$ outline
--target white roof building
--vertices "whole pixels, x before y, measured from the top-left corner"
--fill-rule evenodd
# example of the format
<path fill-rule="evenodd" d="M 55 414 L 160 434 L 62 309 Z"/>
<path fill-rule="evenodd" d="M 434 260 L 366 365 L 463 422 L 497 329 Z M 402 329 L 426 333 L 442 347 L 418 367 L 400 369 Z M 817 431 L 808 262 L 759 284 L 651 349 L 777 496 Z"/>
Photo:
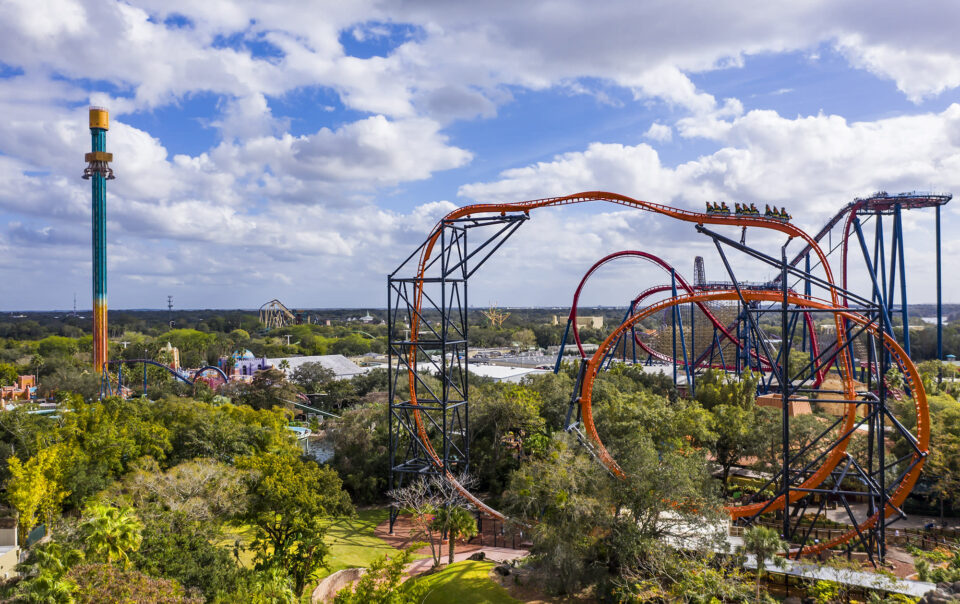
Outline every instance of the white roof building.
<path fill-rule="evenodd" d="M 362 368 L 351 361 L 342 355 L 337 354 L 333 355 L 301 356 L 294 357 L 276 358 L 270 358 L 266 359 L 267 364 L 279 369 L 281 361 L 287 361 L 289 367 L 284 370 L 286 375 L 289 377 L 296 368 L 306 363 L 319 363 L 334 372 L 336 379 L 349 379 L 355 376 L 366 372 L 370 368 Z"/>
<path fill-rule="evenodd" d="M 544 373 L 549 373 L 545 370 L 534 369 L 527 367 L 518 367 L 497 365 L 479 364 L 472 363 L 467 366 L 469 372 L 482 377 L 491 378 L 499 382 L 503 381 L 517 383 L 524 377 L 528 375 Z"/>

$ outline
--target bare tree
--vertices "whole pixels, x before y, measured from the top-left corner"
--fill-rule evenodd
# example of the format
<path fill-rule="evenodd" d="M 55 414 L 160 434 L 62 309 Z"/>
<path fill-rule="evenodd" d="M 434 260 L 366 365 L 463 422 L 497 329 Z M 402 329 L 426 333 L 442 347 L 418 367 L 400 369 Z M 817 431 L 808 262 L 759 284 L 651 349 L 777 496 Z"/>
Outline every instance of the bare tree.
<path fill-rule="evenodd" d="M 441 550 L 441 539 L 447 527 L 434 521 L 438 511 L 452 507 L 466 507 L 467 501 L 461 492 L 469 489 L 476 481 L 471 475 L 464 474 L 456 478 L 458 485 L 455 485 L 443 475 L 435 475 L 429 478 L 425 477 L 414 480 L 404 487 L 393 490 L 387 493 L 394 507 L 404 513 L 410 514 L 416 532 L 413 538 L 420 538 L 429 543 L 435 567 L 440 564 Z"/>
<path fill-rule="evenodd" d="M 430 489 L 430 481 L 425 478 L 421 478 L 411 482 L 407 486 L 387 492 L 394 507 L 402 513 L 410 514 L 412 522 L 417 532 L 413 537 L 422 539 L 429 543 L 435 567 L 439 562 L 440 554 L 434 532 L 432 519 L 438 507 L 439 500 L 435 493 Z"/>

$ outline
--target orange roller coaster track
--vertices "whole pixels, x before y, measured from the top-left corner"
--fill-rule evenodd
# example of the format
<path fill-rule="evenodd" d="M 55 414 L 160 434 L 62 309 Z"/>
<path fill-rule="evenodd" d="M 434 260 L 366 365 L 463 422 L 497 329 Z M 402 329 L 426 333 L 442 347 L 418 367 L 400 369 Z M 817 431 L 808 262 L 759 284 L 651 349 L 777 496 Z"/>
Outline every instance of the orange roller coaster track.
<path fill-rule="evenodd" d="M 909 469 L 895 487 L 894 495 L 885 503 L 884 518 L 899 513 L 899 509 L 919 478 L 929 446 L 929 418 L 926 396 L 918 370 L 897 342 L 886 332 L 881 333 L 876 324 L 860 314 L 846 311 L 835 311 L 836 316 L 862 326 L 875 337 L 882 338 L 883 344 L 903 374 L 907 385 L 913 390 L 918 423 L 914 437 L 916 448 L 908 464 Z M 632 325 L 661 310 L 688 303 L 739 300 L 736 290 L 687 293 L 672 297 L 647 307 L 632 316 L 611 333 L 588 361 L 581 388 L 579 403 L 585 430 L 591 440 L 597 457 L 601 463 L 617 476 L 624 477 L 623 472 L 603 444 L 595 426 L 592 410 L 592 394 L 594 382 L 607 351 Z M 798 486 L 790 490 L 790 504 L 808 495 L 807 489 L 814 489 L 821 485 L 846 455 L 846 447 L 855 429 L 857 402 L 848 403 L 840 431 L 841 435 L 840 446 L 834 448 L 818 470 Z M 875 525 L 882 514 L 878 511 L 859 525 L 842 535 L 818 545 L 804 548 L 800 554 L 813 554 L 849 540 Z M 784 496 L 775 499 L 741 506 L 730 506 L 726 509 L 734 519 L 752 516 L 758 513 L 780 511 L 784 506 Z M 788 303 L 804 308 L 830 310 L 835 308 L 828 302 L 794 294 L 788 293 Z M 784 296 L 779 290 L 748 290 L 741 293 L 748 301 L 765 302 L 780 302 Z"/>
<path fill-rule="evenodd" d="M 402 480 L 403 472 L 435 472 L 443 474 L 477 508 L 491 517 L 503 519 L 503 515 L 490 507 L 457 483 L 454 472 L 470 454 L 458 451 L 447 431 L 458 424 L 462 436 L 466 431 L 462 416 L 467 413 L 466 350 L 467 346 L 466 301 L 466 280 L 535 209 L 601 201 L 647 211 L 702 227 L 706 224 L 772 230 L 804 242 L 826 277 L 818 281 L 828 294 L 828 300 L 771 290 L 702 291 L 675 296 L 647 308 L 619 326 L 589 362 L 588 370 L 581 373 L 579 403 L 585 429 L 603 464 L 616 474 L 620 469 L 603 446 L 593 422 L 590 394 L 598 366 L 610 344 L 645 314 L 678 304 L 737 299 L 752 302 L 781 302 L 798 307 L 832 312 L 836 332 L 835 361 L 842 380 L 841 398 L 848 403 L 840 436 L 819 468 L 797 486 L 788 488 L 788 506 L 818 488 L 847 456 L 846 449 L 856 422 L 857 396 L 847 331 L 849 323 L 856 323 L 876 337 L 881 333 L 863 315 L 844 309 L 849 297 L 836 286 L 827 257 L 814 238 L 789 222 L 761 216 L 698 213 L 606 192 L 585 192 L 572 195 L 521 202 L 468 205 L 453 211 L 439 221 L 426 240 L 388 277 L 388 306 L 391 329 L 390 343 L 392 377 L 390 398 L 391 462 L 390 485 L 394 486 L 394 473 Z M 912 443 L 916 454 L 889 501 L 884 497 L 884 518 L 900 505 L 918 479 L 929 442 L 925 395 L 914 365 L 893 339 L 883 334 L 883 346 L 904 373 L 917 401 L 918 427 Z M 469 227 L 503 225 L 498 233 L 470 253 L 466 253 L 466 234 Z M 418 363 L 428 359 L 441 373 L 441 392 L 423 394 L 425 385 L 418 373 Z M 733 519 L 784 508 L 782 498 L 729 509 Z M 805 547 L 799 553 L 811 553 L 846 541 L 877 522 L 880 512 L 843 536 L 816 547 Z M 402 432 L 412 439 L 405 453 L 413 461 L 396 464 Z M 400 340 L 392 326 L 403 318 L 409 325 L 408 337 Z M 397 402 L 401 373 L 406 373 L 407 401 Z M 484 247 L 486 255 L 468 272 L 467 263 Z M 440 303 L 424 292 L 427 287 L 441 287 Z M 418 256 L 412 277 L 397 276 Z M 430 439 L 440 431 L 443 444 L 439 452 Z M 430 347 L 442 350 L 438 361 L 424 352 Z M 448 409 L 452 409 L 458 421 L 448 424 Z M 432 414 L 442 412 L 442 425 Z M 459 320 L 455 316 L 454 305 L 461 310 Z M 439 266 L 440 277 L 433 275 Z"/>

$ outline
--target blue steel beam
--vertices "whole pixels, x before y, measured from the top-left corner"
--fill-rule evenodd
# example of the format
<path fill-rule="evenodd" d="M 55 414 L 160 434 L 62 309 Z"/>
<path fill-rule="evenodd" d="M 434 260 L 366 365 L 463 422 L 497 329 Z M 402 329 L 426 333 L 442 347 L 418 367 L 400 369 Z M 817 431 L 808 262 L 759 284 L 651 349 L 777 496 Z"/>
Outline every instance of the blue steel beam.
<path fill-rule="evenodd" d="M 894 215 L 897 228 L 897 250 L 899 257 L 900 287 L 901 289 L 901 311 L 903 326 L 903 331 L 904 349 L 907 355 L 911 355 L 908 302 L 904 253 L 903 233 L 903 229 L 901 213 L 901 204 L 896 204 Z"/>
<path fill-rule="evenodd" d="M 937 307 L 937 359 L 943 361 L 942 335 L 943 327 L 942 292 L 942 268 L 941 245 L 941 207 L 938 205 L 935 210 L 936 264 L 936 285 Z M 942 380 L 942 373 L 938 377 Z"/>
<path fill-rule="evenodd" d="M 676 347 L 677 331 L 679 327 L 680 340 L 683 359 L 684 369 L 687 379 L 687 383 L 690 388 L 692 394 L 693 382 L 691 374 L 691 369 L 688 357 L 683 325 L 682 317 L 679 310 L 679 306 L 673 306 L 673 350 L 674 384 L 676 384 L 676 370 L 677 364 Z M 677 294 L 676 283 L 676 273 L 675 269 L 671 269 L 671 280 L 672 294 L 675 298 Z"/>

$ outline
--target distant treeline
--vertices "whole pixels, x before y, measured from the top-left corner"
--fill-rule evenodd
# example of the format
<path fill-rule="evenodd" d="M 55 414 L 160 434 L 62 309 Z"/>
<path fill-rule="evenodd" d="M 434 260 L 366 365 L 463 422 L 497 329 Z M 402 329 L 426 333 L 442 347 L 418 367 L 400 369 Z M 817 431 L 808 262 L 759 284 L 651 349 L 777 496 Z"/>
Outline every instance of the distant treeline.
<path fill-rule="evenodd" d="M 172 330 L 194 330 L 207 334 L 230 334 L 239 329 L 255 339 L 266 337 L 268 332 L 260 322 L 258 312 L 253 310 L 207 310 L 117 310 L 109 312 L 109 330 L 112 339 L 133 333 L 155 338 Z M 516 308 L 502 307 L 495 310 L 504 318 L 501 325 L 494 325 L 487 316 L 490 309 L 474 308 L 469 311 L 471 345 L 483 347 L 520 345 L 545 348 L 561 343 L 569 308 Z M 386 343 L 385 330 L 374 328 L 386 319 L 385 309 L 309 309 L 297 311 L 305 322 L 322 325 L 328 322 L 342 329 L 301 331 L 287 329 L 270 331 L 268 335 L 283 337 L 289 334 L 301 343 L 300 354 L 319 354 L 327 352 L 325 346 L 312 346 L 313 336 L 341 339 L 350 333 L 357 338 L 372 338 Z M 0 313 L 0 340 L 17 341 L 37 341 L 53 336 L 76 338 L 89 337 L 92 325 L 89 313 L 37 312 Z M 924 327 L 911 332 L 913 356 L 919 360 L 934 358 L 936 353 L 936 335 L 934 327 L 921 318 L 935 316 L 935 305 L 911 305 L 911 324 Z M 626 309 L 613 307 L 585 308 L 579 310 L 580 316 L 603 316 L 604 328 L 580 330 L 583 341 L 598 343 L 623 319 Z M 944 354 L 960 354 L 960 304 L 946 304 L 944 308 Z M 779 317 L 769 313 L 761 321 L 770 336 L 779 335 Z M 658 328 L 663 317 L 654 314 L 641 323 L 641 328 Z M 898 314 L 892 318 L 897 332 L 902 331 Z M 367 325 L 358 319 L 367 315 L 372 318 Z M 427 320 L 436 320 L 430 311 L 424 311 Z M 558 324 L 552 325 L 555 316 Z"/>
<path fill-rule="evenodd" d="M 165 310 L 109 310 L 108 322 L 111 338 L 127 332 L 136 332 L 155 336 L 167 331 L 172 327 L 214 333 L 228 333 L 236 329 L 242 329 L 252 334 L 263 330 L 257 310 L 227 310 L 206 309 L 202 310 L 175 310 L 171 313 Z M 24 340 L 38 340 L 51 335 L 78 337 L 91 334 L 92 322 L 89 311 L 80 311 L 76 314 L 54 311 L 17 311 L 0 314 L 0 338 Z M 380 323 L 386 320 L 386 310 L 371 308 L 297 310 L 305 321 L 321 324 L 328 320 L 334 323 L 356 320 L 365 315 L 373 316 L 373 323 Z M 498 309 L 509 315 L 503 323 L 503 328 L 512 329 L 551 322 L 554 315 L 558 315 L 560 322 L 564 324 L 569 308 L 520 308 L 516 309 Z M 605 308 L 601 309 L 583 308 L 581 314 L 604 316 L 605 321 L 620 321 L 626 309 Z M 482 314 L 485 309 L 470 309 L 470 323 L 477 325 L 489 322 Z"/>

